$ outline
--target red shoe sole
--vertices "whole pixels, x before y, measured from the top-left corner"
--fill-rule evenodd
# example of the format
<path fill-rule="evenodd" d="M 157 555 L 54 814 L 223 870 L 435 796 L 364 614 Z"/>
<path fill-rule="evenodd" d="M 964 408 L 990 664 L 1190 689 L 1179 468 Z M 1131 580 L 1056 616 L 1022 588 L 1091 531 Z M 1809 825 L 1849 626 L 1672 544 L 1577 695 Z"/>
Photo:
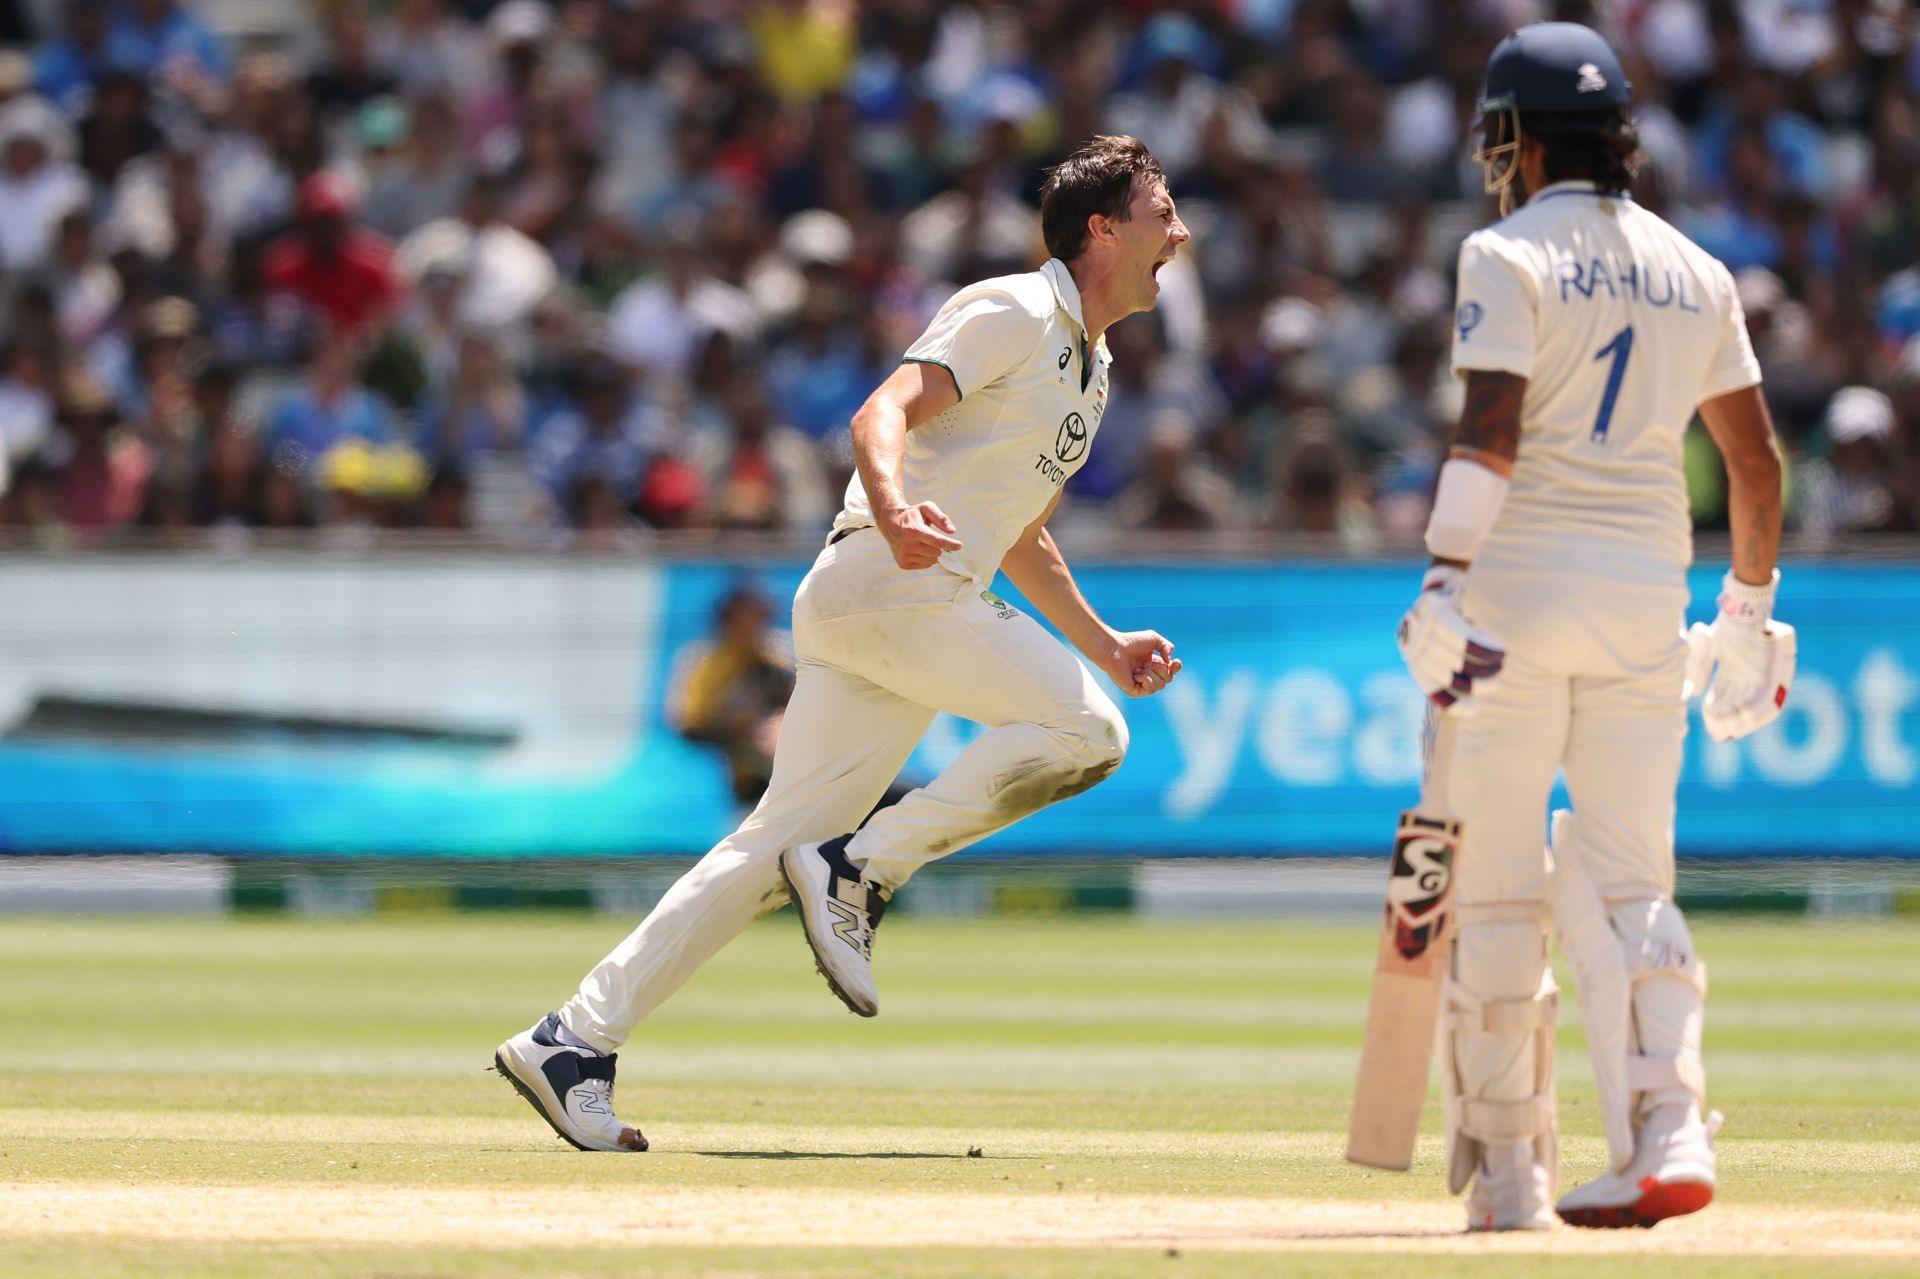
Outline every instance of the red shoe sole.
<path fill-rule="evenodd" d="M 1658 1183 L 1649 1178 L 1641 1198 L 1632 1204 L 1614 1207 L 1577 1209 L 1559 1213 L 1571 1226 L 1602 1229 L 1650 1228 L 1662 1220 L 1694 1213 L 1709 1205 L 1715 1195 L 1713 1186 L 1694 1182 Z"/>

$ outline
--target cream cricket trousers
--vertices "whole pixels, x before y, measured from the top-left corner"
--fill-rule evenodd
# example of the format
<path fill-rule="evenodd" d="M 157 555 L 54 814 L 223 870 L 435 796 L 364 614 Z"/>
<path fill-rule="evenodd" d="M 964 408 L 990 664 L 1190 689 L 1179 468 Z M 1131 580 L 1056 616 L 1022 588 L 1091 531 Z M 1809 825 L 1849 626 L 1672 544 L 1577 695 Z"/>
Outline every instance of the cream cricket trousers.
<path fill-rule="evenodd" d="M 753 921 L 788 902 L 777 858 L 785 848 L 858 830 L 847 854 L 873 881 L 896 889 L 924 864 L 957 851 L 1058 800 L 1088 789 L 1119 767 L 1129 738 L 1118 708 L 1071 652 L 1039 624 L 942 567 L 910 572 L 898 568 L 879 532 L 865 528 L 826 547 L 797 591 L 793 614 L 798 676 L 777 745 L 771 782 L 752 814 L 671 888 L 639 927 L 589 973 L 560 1015 L 570 1033 L 603 1052 L 620 1047 L 638 1023 Z M 939 777 L 862 824 L 908 758 L 938 710 L 988 726 Z"/>
<path fill-rule="evenodd" d="M 1673 569 L 1613 564 L 1583 572 L 1579 561 L 1606 554 L 1589 547 L 1543 558 L 1552 568 L 1529 569 L 1501 561 L 1477 561 L 1468 577 L 1464 611 L 1506 646 L 1506 662 L 1498 678 L 1476 688 L 1477 714 L 1457 725 L 1446 796 L 1465 833 L 1455 878 L 1458 919 L 1452 978 L 1473 1000 L 1514 1004 L 1537 998 L 1548 973 L 1548 809 L 1556 772 L 1563 772 L 1581 834 L 1577 847 L 1555 848 L 1556 859 L 1577 858 L 1606 903 L 1618 905 L 1615 927 L 1635 928 L 1625 914 L 1665 911 L 1675 927 L 1672 830 L 1686 722 L 1681 693 L 1687 652 L 1679 630 L 1688 597 L 1683 574 Z M 1523 1102 L 1550 1086 L 1552 1067 L 1535 1033 L 1457 1030 L 1454 1060 L 1467 1097 L 1494 1104 Z M 1681 983 L 1643 983 L 1635 997 L 1643 1051 L 1660 1056 L 1699 1055 L 1699 996 Z"/>
<path fill-rule="evenodd" d="M 1679 628 L 1689 598 L 1683 576 L 1675 571 L 1671 581 L 1614 581 L 1559 566 L 1549 571 L 1527 571 L 1477 563 L 1469 576 L 1464 606 L 1468 616 L 1502 642 L 1508 655 L 1500 676 L 1476 689 L 1477 714 L 1457 726 L 1448 795 L 1472 849 L 1455 878 L 1460 904 L 1546 899 L 1546 819 L 1556 772 L 1564 770 L 1569 796 L 1593 847 L 1588 872 L 1605 896 L 1670 895 L 1673 883 L 1672 828 L 1686 723 L 1681 693 L 1687 650 Z"/>

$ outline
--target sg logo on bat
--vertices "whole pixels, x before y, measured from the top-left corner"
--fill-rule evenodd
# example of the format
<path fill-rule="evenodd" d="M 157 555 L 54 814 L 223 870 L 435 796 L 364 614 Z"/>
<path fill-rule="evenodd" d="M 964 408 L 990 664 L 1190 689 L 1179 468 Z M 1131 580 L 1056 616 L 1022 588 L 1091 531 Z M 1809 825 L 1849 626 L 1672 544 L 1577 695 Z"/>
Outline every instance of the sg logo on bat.
<path fill-rule="evenodd" d="M 1427 817 L 1411 812 L 1403 814 L 1395 843 L 1386 900 L 1387 919 L 1394 929 L 1394 948 L 1408 962 L 1420 959 L 1444 929 L 1450 896 L 1453 863 L 1459 845 L 1459 822 Z"/>

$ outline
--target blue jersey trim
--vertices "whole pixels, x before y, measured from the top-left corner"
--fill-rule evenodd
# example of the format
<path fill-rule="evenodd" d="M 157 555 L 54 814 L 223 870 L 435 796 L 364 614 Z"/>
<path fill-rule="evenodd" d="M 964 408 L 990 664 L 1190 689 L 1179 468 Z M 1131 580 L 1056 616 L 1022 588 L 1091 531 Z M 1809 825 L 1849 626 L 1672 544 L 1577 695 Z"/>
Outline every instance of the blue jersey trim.
<path fill-rule="evenodd" d="M 1529 204 L 1540 202 L 1564 196 L 1578 196 L 1611 199 L 1629 203 L 1633 202 L 1631 195 L 1627 193 L 1600 192 L 1596 190 L 1566 189 L 1547 192 L 1530 200 Z"/>

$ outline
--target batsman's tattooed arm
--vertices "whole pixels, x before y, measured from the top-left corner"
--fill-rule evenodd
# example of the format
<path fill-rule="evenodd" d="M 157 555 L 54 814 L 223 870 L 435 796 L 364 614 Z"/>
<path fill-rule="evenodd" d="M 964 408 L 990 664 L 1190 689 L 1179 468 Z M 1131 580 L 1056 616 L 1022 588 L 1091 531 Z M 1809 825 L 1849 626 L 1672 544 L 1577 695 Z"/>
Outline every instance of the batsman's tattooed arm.
<path fill-rule="evenodd" d="M 1518 452 L 1521 429 L 1521 413 L 1527 379 L 1511 373 L 1475 370 L 1467 373 L 1465 403 L 1450 454 L 1480 463 L 1502 476 L 1509 476 Z"/>

